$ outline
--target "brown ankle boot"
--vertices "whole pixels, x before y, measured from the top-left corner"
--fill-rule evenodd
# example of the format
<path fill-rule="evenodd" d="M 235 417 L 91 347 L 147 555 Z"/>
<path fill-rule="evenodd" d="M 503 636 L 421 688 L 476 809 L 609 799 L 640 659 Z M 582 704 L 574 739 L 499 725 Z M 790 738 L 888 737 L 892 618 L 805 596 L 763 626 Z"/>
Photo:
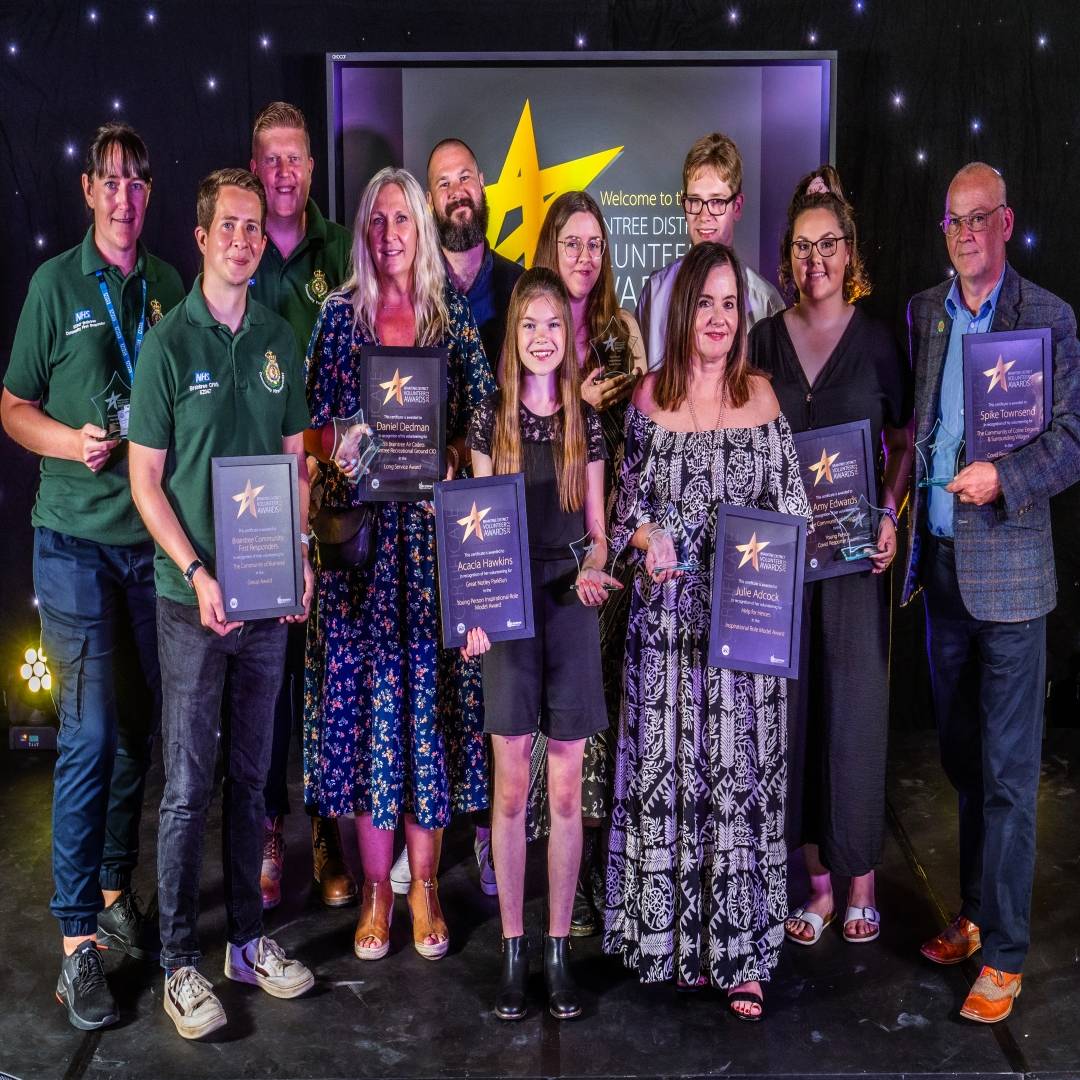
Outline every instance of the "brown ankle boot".
<path fill-rule="evenodd" d="M 345 863 L 341 848 L 337 819 L 312 817 L 313 878 L 320 888 L 322 902 L 329 907 L 345 906 L 353 902 L 357 894 L 356 882 Z"/>

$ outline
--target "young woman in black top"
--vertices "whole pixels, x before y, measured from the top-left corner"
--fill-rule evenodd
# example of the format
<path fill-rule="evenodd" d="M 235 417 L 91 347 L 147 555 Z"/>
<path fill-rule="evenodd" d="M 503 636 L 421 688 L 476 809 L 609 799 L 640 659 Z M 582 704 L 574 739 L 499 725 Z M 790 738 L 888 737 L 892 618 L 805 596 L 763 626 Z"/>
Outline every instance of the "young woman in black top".
<path fill-rule="evenodd" d="M 600 664 L 600 640 L 596 609 L 619 583 L 602 570 L 606 560 L 603 489 L 605 449 L 600 423 L 593 409 L 582 402 L 569 301 L 557 274 L 535 267 L 523 275 L 514 290 L 508 314 L 502 388 L 475 411 L 468 438 L 475 476 L 524 472 L 536 637 L 492 644 L 481 628 L 470 629 L 464 655 L 483 655 L 485 730 L 492 738 L 495 766 L 492 836 L 503 936 L 503 976 L 495 1006 L 496 1016 L 510 1021 L 524 1017 L 528 963 L 523 921 L 526 810 L 531 744 L 538 725 L 549 739 L 548 784 L 552 820 L 548 851 L 549 911 L 543 956 L 550 1014 L 559 1019 L 573 1018 L 582 1011 L 566 966 L 566 950 L 582 841 L 581 774 L 585 738 L 608 726 Z M 569 546 L 588 533 L 592 548 L 579 566 Z"/>

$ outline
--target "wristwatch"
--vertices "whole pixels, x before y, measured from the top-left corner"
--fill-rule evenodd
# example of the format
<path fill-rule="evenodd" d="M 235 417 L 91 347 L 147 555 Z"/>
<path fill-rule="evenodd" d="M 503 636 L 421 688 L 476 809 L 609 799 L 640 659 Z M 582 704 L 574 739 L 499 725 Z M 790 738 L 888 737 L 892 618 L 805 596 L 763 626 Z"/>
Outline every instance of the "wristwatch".
<path fill-rule="evenodd" d="M 187 568 L 184 572 L 183 576 L 189 588 L 194 589 L 193 580 L 195 573 L 204 566 L 201 560 L 195 559 Z"/>

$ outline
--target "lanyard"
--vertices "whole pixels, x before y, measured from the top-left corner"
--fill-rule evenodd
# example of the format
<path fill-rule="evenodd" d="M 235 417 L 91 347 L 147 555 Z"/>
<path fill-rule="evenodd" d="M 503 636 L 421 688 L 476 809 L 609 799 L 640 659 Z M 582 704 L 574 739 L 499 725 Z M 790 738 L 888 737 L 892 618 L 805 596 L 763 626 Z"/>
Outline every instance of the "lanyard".
<path fill-rule="evenodd" d="M 103 272 L 99 269 L 96 273 L 101 293 L 111 321 L 114 334 L 129 375 L 129 386 L 134 384 L 134 367 L 137 362 L 143 339 L 145 327 L 147 288 L 145 277 L 141 279 L 142 289 L 142 309 L 134 344 L 134 361 L 126 343 Z"/>

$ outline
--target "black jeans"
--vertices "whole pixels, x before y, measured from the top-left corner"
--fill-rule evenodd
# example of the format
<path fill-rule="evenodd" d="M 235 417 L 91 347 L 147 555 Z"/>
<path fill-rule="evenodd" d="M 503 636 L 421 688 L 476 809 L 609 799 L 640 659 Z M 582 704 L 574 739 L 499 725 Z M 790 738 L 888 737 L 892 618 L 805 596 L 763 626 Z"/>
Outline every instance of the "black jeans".
<path fill-rule="evenodd" d="M 972 617 L 963 604 L 956 578 L 953 547 L 931 539 L 924 543 L 924 581 L 929 655 L 942 764 L 959 797 L 960 914 L 980 926 L 983 963 L 1007 972 L 1021 973 L 1029 944 L 1030 907 L 1036 848 L 1036 803 L 1040 769 L 1045 667 L 1045 617 L 1014 623 L 981 621 Z"/>
<path fill-rule="evenodd" d="M 128 886 L 138 858 L 138 840 L 146 772 L 160 711 L 160 685 L 154 615 L 153 546 L 150 542 L 131 546 L 105 545 L 39 527 L 35 530 L 34 579 L 42 630 L 42 645 L 53 677 L 52 694 L 60 719 L 52 814 L 54 895 L 50 906 L 65 936 L 93 935 L 103 903 L 102 889 L 123 890 Z"/>
<path fill-rule="evenodd" d="M 158 842 L 158 884 L 163 967 L 170 969 L 197 964 L 200 958 L 197 929 L 199 893 L 205 824 L 212 793 L 219 745 L 224 759 L 223 812 L 223 858 L 228 941 L 241 946 L 262 934 L 260 875 L 264 805 L 263 789 L 269 765 L 275 703 L 282 678 L 287 628 L 273 619 L 249 622 L 222 638 L 200 626 L 198 608 L 158 597 L 157 620 L 163 695 L 162 738 L 165 773 Z M 229 690 L 228 709 L 220 708 L 227 679 Z"/>
<path fill-rule="evenodd" d="M 295 737 L 302 750 L 303 704 L 305 669 L 306 623 L 288 624 L 288 637 L 283 681 L 276 701 L 271 761 L 264 793 L 267 817 L 285 816 L 291 812 L 287 784 L 287 771 L 290 752 Z"/>

